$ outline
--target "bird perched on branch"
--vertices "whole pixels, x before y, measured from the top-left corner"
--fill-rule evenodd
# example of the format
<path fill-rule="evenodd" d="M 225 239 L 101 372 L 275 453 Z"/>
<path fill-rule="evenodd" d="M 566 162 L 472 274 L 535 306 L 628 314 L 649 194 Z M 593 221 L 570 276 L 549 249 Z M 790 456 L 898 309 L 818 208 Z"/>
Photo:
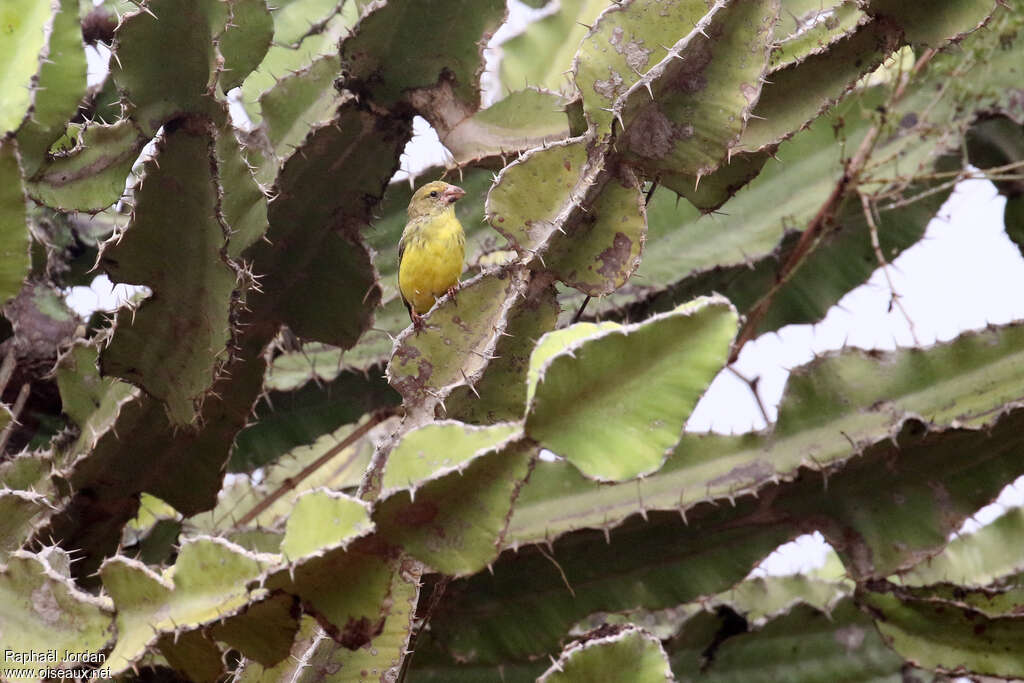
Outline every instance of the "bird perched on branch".
<path fill-rule="evenodd" d="M 463 228 L 454 211 L 454 203 L 465 195 L 465 190 L 441 181 L 426 183 L 415 192 L 408 206 L 408 220 L 399 243 L 399 265 L 398 276 L 400 293 L 415 327 L 420 330 L 423 325 L 421 316 L 430 310 L 437 298 L 446 293 L 454 296 L 463 267 L 465 240 Z"/>

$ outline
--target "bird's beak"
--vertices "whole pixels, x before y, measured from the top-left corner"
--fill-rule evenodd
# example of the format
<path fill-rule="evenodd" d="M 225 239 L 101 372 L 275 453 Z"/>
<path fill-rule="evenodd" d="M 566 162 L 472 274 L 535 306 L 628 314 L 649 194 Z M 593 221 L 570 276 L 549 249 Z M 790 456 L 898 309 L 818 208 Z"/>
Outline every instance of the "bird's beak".
<path fill-rule="evenodd" d="M 442 192 L 442 197 L 447 204 L 452 204 L 467 194 L 462 188 L 450 185 Z"/>

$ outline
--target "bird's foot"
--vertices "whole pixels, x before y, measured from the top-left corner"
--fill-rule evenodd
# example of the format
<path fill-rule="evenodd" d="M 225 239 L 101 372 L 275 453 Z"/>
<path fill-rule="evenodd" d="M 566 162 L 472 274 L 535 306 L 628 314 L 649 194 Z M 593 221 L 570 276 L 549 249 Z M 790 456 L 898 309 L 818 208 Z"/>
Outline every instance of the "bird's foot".
<path fill-rule="evenodd" d="M 425 324 L 422 316 L 414 311 L 410 309 L 410 317 L 412 321 L 414 329 L 417 334 L 425 328 Z"/>
<path fill-rule="evenodd" d="M 454 305 L 457 306 L 456 293 L 460 290 L 460 286 L 458 283 L 448 288 L 446 292 L 449 297 Z"/>

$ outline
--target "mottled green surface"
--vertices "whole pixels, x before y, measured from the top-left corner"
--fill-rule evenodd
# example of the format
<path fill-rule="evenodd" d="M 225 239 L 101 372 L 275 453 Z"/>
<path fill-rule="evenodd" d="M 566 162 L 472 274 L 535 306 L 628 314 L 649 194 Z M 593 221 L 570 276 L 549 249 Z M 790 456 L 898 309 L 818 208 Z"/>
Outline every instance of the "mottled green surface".
<path fill-rule="evenodd" d="M 679 438 L 687 418 L 703 391 L 724 364 L 737 324 L 736 313 L 725 301 L 712 299 L 695 309 L 674 311 L 633 326 L 605 332 L 585 339 L 552 358 L 540 371 L 540 379 L 527 411 L 525 433 L 574 464 L 587 476 L 600 481 L 621 481 L 656 471 Z"/>
<path fill-rule="evenodd" d="M 382 537 L 401 545 L 412 555 L 437 571 L 454 576 L 466 576 L 479 571 L 494 561 L 499 552 L 514 502 L 536 456 L 537 448 L 527 442 L 512 441 L 477 454 L 459 467 L 447 468 L 408 490 L 400 490 L 389 495 L 386 489 L 374 513 Z"/>
<path fill-rule="evenodd" d="M 18 550 L 10 556 L 0 571 L 0 623 L 4 624 L 2 635 L 5 649 L 20 653 L 44 652 L 54 648 L 59 657 L 57 662 L 36 661 L 10 662 L 11 666 L 29 668 L 39 676 L 45 668 L 60 668 L 64 663 L 64 652 L 92 657 L 107 645 L 114 635 L 111 604 L 109 599 L 95 597 L 78 589 L 71 580 L 52 568 L 42 556 Z"/>
<path fill-rule="evenodd" d="M 27 184 L 28 191 L 34 199 L 49 206 L 65 210 L 99 211 L 115 203 L 124 193 L 129 174 L 146 141 L 132 121 L 124 120 L 110 125 L 93 124 L 86 127 L 77 146 L 67 152 L 55 156 L 43 164 Z"/>
<path fill-rule="evenodd" d="M 51 17 L 51 7 L 49 3 L 32 0 L 12 0 L 0 9 L 0 54 L 6 66 L 0 79 L 0 89 L 4 94 L 0 110 L 0 134 L 5 134 L 18 128 L 33 102 L 31 79 L 38 71 L 40 52 L 45 46 L 45 28 Z"/>
<path fill-rule="evenodd" d="M 135 215 L 123 237 L 103 249 L 99 263 L 113 281 L 147 286 L 154 294 L 135 309 L 121 309 L 114 338 L 100 356 L 103 374 L 121 377 L 143 388 L 150 395 L 164 402 L 174 423 L 187 424 L 193 420 L 202 398 L 213 382 L 229 338 L 229 312 L 237 275 L 221 254 L 227 239 L 217 210 L 218 192 L 210 163 L 214 143 L 210 130 L 181 128 L 167 134 L 156 155 L 145 167 L 143 185 L 137 194 Z"/>
<path fill-rule="evenodd" d="M 86 86 L 86 56 L 82 45 L 78 0 L 60 0 L 52 22 L 46 57 L 40 64 L 31 112 L 19 129 L 17 135 L 25 174 L 30 177 L 44 160 L 51 144 L 64 133 L 68 120 L 74 116 Z M 0 85 L 7 97 L 12 93 L 6 86 Z M 47 3 L 39 2 L 36 6 L 43 7 Z"/>
<path fill-rule="evenodd" d="M 0 258 L 0 301 L 5 302 L 20 291 L 22 280 L 28 273 L 30 262 L 28 254 L 28 229 L 26 223 L 25 191 L 23 186 L 16 141 L 8 139 L 0 143 Z"/>
<path fill-rule="evenodd" d="M 628 680 L 640 683 L 657 683 L 674 679 L 666 654 L 657 638 L 637 629 L 627 629 L 617 634 L 597 638 L 578 645 L 571 645 L 564 650 L 561 657 L 537 680 L 546 683 L 570 683 L 599 680 Z"/>

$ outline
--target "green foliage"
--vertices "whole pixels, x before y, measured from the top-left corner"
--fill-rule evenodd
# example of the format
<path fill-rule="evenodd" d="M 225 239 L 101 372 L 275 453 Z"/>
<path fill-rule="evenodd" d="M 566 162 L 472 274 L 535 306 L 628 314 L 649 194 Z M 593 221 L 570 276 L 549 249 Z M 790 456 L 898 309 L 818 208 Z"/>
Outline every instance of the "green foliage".
<path fill-rule="evenodd" d="M 792 371 L 776 421 L 762 432 L 725 436 L 684 431 L 710 381 L 758 334 L 822 319 L 834 303 L 920 239 L 968 164 L 985 171 L 1007 199 L 1006 233 L 1021 246 L 1021 13 L 1015 3 L 779 0 L 563 0 L 498 49 L 504 98 L 481 109 L 485 47 L 507 15 L 504 1 L 207 0 L 86 3 L 9 1 L 0 10 L 0 302 L 5 320 L 0 337 L 0 521 L 0 650 L 97 653 L 118 677 L 256 681 L 895 680 L 956 675 L 1021 677 L 1021 544 L 1024 516 L 1014 509 L 974 534 L 955 536 L 965 521 L 1023 473 L 1024 326 L 1005 324 L 922 349 L 835 352 Z M 427 118 L 451 156 L 447 167 L 424 170 L 467 190 L 455 209 L 466 231 L 469 271 L 413 328 L 395 288 L 398 245 L 413 187 L 391 183 L 417 115 Z M 61 301 L 62 288 L 88 281 L 94 263 L 114 281 L 148 288 L 112 315 L 81 322 Z M 780 544 L 815 529 L 834 547 L 828 569 L 804 576 L 751 578 L 750 571 Z M 86 93 L 83 37 L 112 42 L 111 76 Z M 252 125 L 229 116 L 228 97 L 238 95 Z M 583 297 L 598 297 L 580 322 Z"/>

